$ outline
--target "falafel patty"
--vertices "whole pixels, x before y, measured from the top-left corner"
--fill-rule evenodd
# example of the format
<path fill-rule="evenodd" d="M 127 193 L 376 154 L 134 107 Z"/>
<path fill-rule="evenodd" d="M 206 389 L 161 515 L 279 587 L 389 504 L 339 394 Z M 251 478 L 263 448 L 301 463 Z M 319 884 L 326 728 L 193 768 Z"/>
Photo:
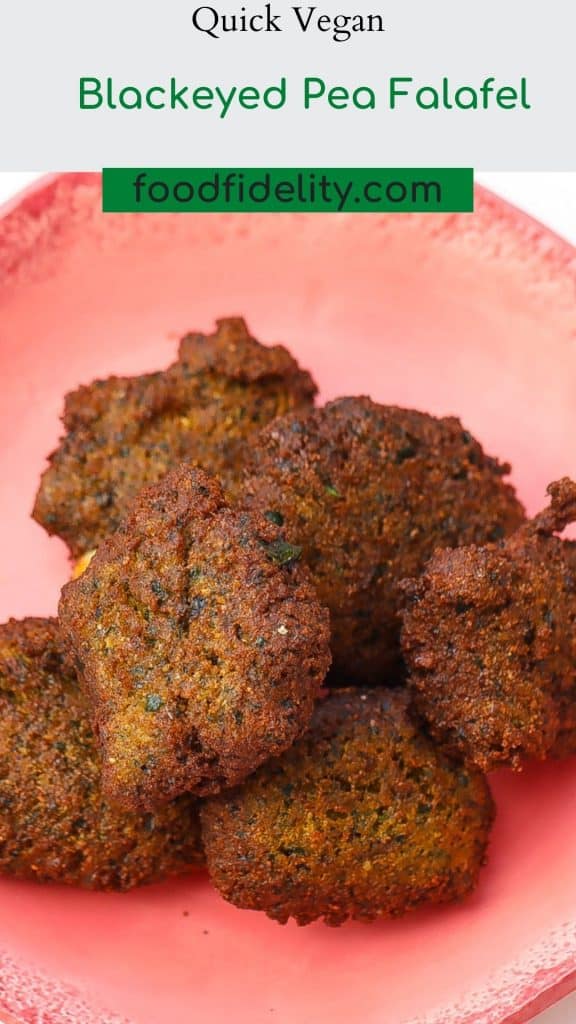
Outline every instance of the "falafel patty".
<path fill-rule="evenodd" d="M 397 916 L 420 905 L 458 900 L 474 888 L 484 859 L 495 808 L 485 779 L 477 770 L 465 768 L 435 747 L 410 717 L 406 691 L 378 688 L 335 691 L 317 706 L 310 729 L 292 749 L 262 767 L 240 787 L 203 802 L 200 816 L 210 877 L 224 898 L 242 908 L 265 911 L 269 917 L 284 924 L 291 916 L 302 926 L 322 917 L 327 925 L 339 925 L 349 918 L 364 921 Z"/>
<path fill-rule="evenodd" d="M 88 721 L 88 709 L 73 668 L 64 653 L 56 620 L 29 618 L 0 625 L 0 874 L 47 882 L 59 882 L 91 889 L 123 890 L 188 870 L 192 865 L 203 863 L 196 801 L 186 796 L 150 814 L 127 814 L 111 806 L 101 795 L 99 759 L 94 735 Z"/>
<path fill-rule="evenodd" d="M 285 750 L 306 728 L 330 662 L 328 613 L 319 603 L 305 567 L 298 563 L 299 550 L 285 541 L 278 527 L 260 514 L 239 510 L 230 505 L 217 481 L 203 471 L 184 464 L 138 496 L 121 528 L 101 545 L 84 574 L 64 587 L 60 604 L 61 629 L 76 659 L 92 708 L 94 723 L 102 744 L 104 792 L 129 808 L 147 808 L 184 792 L 209 793 L 236 784 L 268 758 Z"/>
<path fill-rule="evenodd" d="M 34 518 L 50 533 L 62 537 L 75 559 L 92 549 L 118 527 L 128 505 L 143 486 L 159 481 L 166 473 L 187 458 L 217 474 L 231 488 L 238 481 L 248 445 L 254 432 L 278 415 L 312 405 L 317 386 L 283 346 L 265 347 L 251 337 L 242 318 L 218 320 L 215 335 L 189 334 L 181 340 L 178 359 L 167 371 L 126 378 L 112 377 L 82 387 L 66 396 L 63 418 L 66 433 L 42 477 L 33 512 Z"/>
<path fill-rule="evenodd" d="M 330 610 L 335 678 L 376 684 L 400 662 L 399 580 L 418 573 L 436 547 L 448 547 L 506 536 L 523 521 L 524 511 L 511 485 L 502 480 L 511 467 L 485 455 L 481 447 L 455 418 L 438 419 L 423 413 L 379 405 L 367 398 L 342 398 L 319 409 L 290 414 L 266 427 L 258 436 L 247 471 L 246 490 L 249 507 L 260 506 L 269 517 L 283 526 L 292 541 L 303 546 L 303 557 L 311 571 L 320 598 Z"/>
<path fill-rule="evenodd" d="M 519 767 L 523 758 L 542 758 L 576 752 L 576 546 L 554 535 L 576 518 L 576 485 L 566 478 L 549 486 L 550 506 L 501 543 L 434 553 L 421 578 L 405 583 L 407 602 L 402 633 L 403 647 L 416 703 L 436 737 L 486 771 L 503 764 Z"/>

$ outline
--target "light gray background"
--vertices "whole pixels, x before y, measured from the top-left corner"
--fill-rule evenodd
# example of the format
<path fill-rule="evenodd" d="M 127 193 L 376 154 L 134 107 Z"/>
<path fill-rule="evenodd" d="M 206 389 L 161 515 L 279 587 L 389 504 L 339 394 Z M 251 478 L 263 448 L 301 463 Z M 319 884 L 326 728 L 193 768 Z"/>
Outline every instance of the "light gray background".
<path fill-rule="evenodd" d="M 491 173 L 478 176 L 483 183 L 543 221 L 576 244 L 576 174 L 503 174 Z M 534 1024 L 573 1024 L 576 1020 L 576 993 L 534 1019 Z M 32 182 L 39 174 L 18 172 L 14 173 L 0 173 L 0 204 L 12 198 L 19 190 Z"/>
<path fill-rule="evenodd" d="M 485 0 L 474 4 L 457 0 L 370 0 L 325 0 L 318 7 L 328 13 L 382 13 L 389 30 L 383 35 L 356 36 L 348 43 L 333 43 L 328 35 L 298 32 L 293 17 L 285 21 L 292 29 L 276 35 L 228 35 L 217 41 L 197 34 L 190 23 L 194 0 L 103 0 L 94 5 L 71 0 L 2 0 L 0 7 L 0 168 L 6 170 L 51 166 L 80 169 L 120 166 L 438 166 L 465 165 L 496 170 L 576 170 L 576 135 L 574 131 L 576 10 L 575 0 Z M 413 75 L 421 84 L 438 82 L 446 73 L 455 84 L 475 84 L 491 74 L 507 84 L 529 77 L 532 111 L 429 112 L 406 105 L 401 111 L 332 111 L 325 107 L 306 113 L 300 108 L 298 86 L 305 75 L 321 76 L 333 84 L 379 84 L 390 75 Z M 222 122 L 214 112 L 170 111 L 79 111 L 78 80 L 81 76 L 113 77 L 123 84 L 153 84 L 175 74 L 183 83 L 264 86 L 286 75 L 296 93 L 283 111 L 238 111 Z M 238 10 L 243 4 L 223 0 L 218 6 L 222 12 Z M 274 9 L 286 13 L 291 5 L 283 0 L 272 0 Z M 264 4 L 243 0 L 250 11 L 260 10 Z"/>

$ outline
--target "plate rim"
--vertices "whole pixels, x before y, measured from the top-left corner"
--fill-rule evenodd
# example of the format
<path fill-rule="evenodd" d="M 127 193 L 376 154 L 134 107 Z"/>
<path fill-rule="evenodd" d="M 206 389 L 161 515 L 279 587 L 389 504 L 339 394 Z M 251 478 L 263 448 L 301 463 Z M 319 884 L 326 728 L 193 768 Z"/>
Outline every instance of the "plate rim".
<path fill-rule="evenodd" d="M 558 929 L 547 933 L 545 937 L 525 953 L 522 961 L 516 960 L 507 964 L 499 982 L 500 971 L 492 975 L 496 986 L 494 997 L 500 992 L 509 992 L 514 986 L 506 986 L 506 975 L 513 976 L 517 968 L 517 992 L 512 995 L 514 1008 L 504 1017 L 489 1019 L 491 1024 L 523 1024 L 576 989 L 576 927 L 568 943 L 557 944 L 556 957 L 551 953 L 550 944 L 554 947 Z M 555 279 L 559 274 L 576 289 L 576 247 L 551 228 L 483 186 L 475 185 L 475 213 L 480 215 L 477 225 L 496 225 L 518 245 L 524 246 L 529 238 L 535 262 L 553 267 Z M 100 185 L 101 173 L 95 170 L 46 173 L 26 186 L 0 205 L 0 243 L 8 252 L 18 233 L 11 230 L 18 219 L 35 218 L 59 198 L 62 187 L 73 191 L 85 185 Z M 0 947 L 0 968 L 8 961 L 19 988 L 11 990 L 14 996 L 29 987 L 30 980 L 39 980 L 45 989 L 65 992 L 83 1008 L 85 1024 L 107 1024 L 108 1020 L 136 1024 L 124 1018 L 116 1017 L 113 1008 L 97 1007 L 87 1000 L 78 988 L 46 976 L 33 965 L 20 961 L 16 963 Z M 484 1024 L 474 1011 L 475 998 L 480 989 L 469 991 L 456 1009 L 458 1018 L 450 1018 L 450 1006 L 433 1008 L 420 1024 Z M 0 977 L 0 1019 L 3 1024 L 24 1024 L 5 1003 L 5 996 L 11 993 Z M 546 963 L 546 975 L 534 992 L 534 978 L 527 976 L 520 966 L 528 959 Z M 456 236 L 471 214 L 433 214 L 456 226 Z M 241 214 L 207 213 L 187 216 L 208 216 L 214 219 L 245 216 Z M 63 1024 L 65 1018 L 58 1011 L 49 1013 L 49 1024 Z M 291 216 L 303 220 L 319 217 L 317 213 L 302 212 Z M 333 218 L 363 217 L 363 214 L 324 214 Z M 430 218 L 429 214 L 402 214 L 420 221 Z M 250 217 L 273 217 L 277 214 L 256 214 Z M 135 216 L 131 214 L 114 214 L 110 216 Z M 29 247 L 34 245 L 35 239 L 31 237 Z M 468 227 L 476 230 L 469 219 Z M 405 1024 L 417 1024 L 416 1019 Z M 35 1008 L 43 1010 L 39 1002 Z M 387 217 L 392 215 L 372 214 Z"/>

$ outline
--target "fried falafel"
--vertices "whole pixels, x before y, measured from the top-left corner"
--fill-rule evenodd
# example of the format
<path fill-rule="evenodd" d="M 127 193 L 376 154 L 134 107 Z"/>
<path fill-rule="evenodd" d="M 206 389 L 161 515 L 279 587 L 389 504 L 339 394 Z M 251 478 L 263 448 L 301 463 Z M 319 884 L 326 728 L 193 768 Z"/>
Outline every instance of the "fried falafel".
<path fill-rule="evenodd" d="M 239 478 L 247 447 L 255 431 L 275 417 L 294 409 L 311 406 L 317 389 L 310 375 L 301 369 L 284 346 L 265 347 L 251 337 L 242 318 L 218 320 L 215 335 L 189 334 L 181 340 L 178 361 L 165 371 L 128 378 L 113 377 L 84 386 L 66 396 L 63 421 L 66 433 L 43 475 L 32 515 L 50 533 L 64 539 L 75 559 L 94 548 L 119 525 L 128 505 L 144 485 L 155 483 L 183 460 L 192 460 L 218 475 L 231 488 Z"/>
<path fill-rule="evenodd" d="M 399 580 L 418 573 L 435 548 L 483 541 L 508 534 L 522 522 L 525 515 L 511 485 L 502 480 L 511 467 L 485 455 L 479 443 L 453 418 L 439 419 L 419 412 L 378 405 L 366 397 L 339 399 L 319 409 L 290 414 L 270 424 L 259 434 L 247 470 L 245 486 L 248 507 L 260 507 L 271 520 L 282 525 L 291 541 L 303 547 L 303 557 L 310 569 L 321 600 L 330 609 L 335 677 L 376 684 L 399 663 Z"/>
<path fill-rule="evenodd" d="M 64 883 L 92 889 L 122 890 L 184 871 L 203 862 L 196 801 L 184 796 L 150 814 L 125 814 L 103 799 L 100 784 L 100 767 L 95 738 L 88 720 L 88 709 L 73 668 L 62 647 L 57 621 L 29 618 L 0 625 L 0 873 L 20 878 Z"/>
<path fill-rule="evenodd" d="M 328 925 L 339 925 L 349 918 L 364 921 L 398 916 L 415 907 L 460 899 L 475 887 L 484 858 L 495 809 L 484 775 L 451 759 L 433 745 L 411 717 L 405 690 L 376 688 L 335 691 L 317 706 L 309 731 L 290 750 L 262 767 L 241 786 L 204 801 L 201 808 L 202 831 L 210 877 L 224 898 L 241 908 L 265 911 L 269 917 L 284 924 L 291 916 L 302 926 L 322 917 Z"/>
<path fill-rule="evenodd" d="M 502 542 L 435 552 L 421 578 L 404 583 L 406 594 L 402 642 L 416 704 L 437 738 L 481 768 L 487 771 L 503 764 L 519 767 L 524 758 L 542 758 L 576 752 L 576 546 L 554 535 L 576 518 L 576 484 L 565 478 L 549 486 L 550 506 Z"/>
<path fill-rule="evenodd" d="M 60 604 L 61 626 L 87 690 L 103 752 L 103 783 L 105 794 L 128 807 L 144 809 L 188 791 L 201 795 L 236 784 L 268 758 L 285 750 L 306 729 L 330 662 L 328 613 L 319 603 L 305 567 L 298 562 L 300 550 L 286 542 L 278 527 L 260 514 L 241 510 L 229 504 L 218 481 L 201 470 L 184 464 L 138 496 L 119 531 L 102 543 L 84 574 L 64 587 Z"/>

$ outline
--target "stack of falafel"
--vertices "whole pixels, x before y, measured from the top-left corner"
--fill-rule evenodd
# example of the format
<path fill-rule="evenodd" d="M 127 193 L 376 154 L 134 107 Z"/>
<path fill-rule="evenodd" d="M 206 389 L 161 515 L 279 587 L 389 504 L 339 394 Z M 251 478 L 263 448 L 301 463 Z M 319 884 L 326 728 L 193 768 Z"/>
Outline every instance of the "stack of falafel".
<path fill-rule="evenodd" d="M 459 421 L 376 404 L 368 398 L 345 398 L 315 408 L 316 385 L 284 347 L 259 345 L 241 319 L 219 320 L 215 335 L 188 334 L 169 370 L 133 378 L 98 381 L 66 397 L 63 438 L 41 481 L 33 515 L 49 532 L 63 538 L 82 569 L 62 590 L 58 620 L 29 619 L 0 626 L 0 871 L 14 876 L 105 889 L 125 889 L 205 863 L 218 891 L 236 906 L 264 911 L 276 921 L 340 923 L 397 916 L 416 906 L 454 901 L 474 889 L 485 858 L 495 808 L 484 773 L 495 766 L 576 753 L 576 545 L 557 536 L 576 516 L 576 485 L 566 479 L 550 486 L 551 505 L 530 522 L 507 479 L 510 467 L 487 455 Z"/>

